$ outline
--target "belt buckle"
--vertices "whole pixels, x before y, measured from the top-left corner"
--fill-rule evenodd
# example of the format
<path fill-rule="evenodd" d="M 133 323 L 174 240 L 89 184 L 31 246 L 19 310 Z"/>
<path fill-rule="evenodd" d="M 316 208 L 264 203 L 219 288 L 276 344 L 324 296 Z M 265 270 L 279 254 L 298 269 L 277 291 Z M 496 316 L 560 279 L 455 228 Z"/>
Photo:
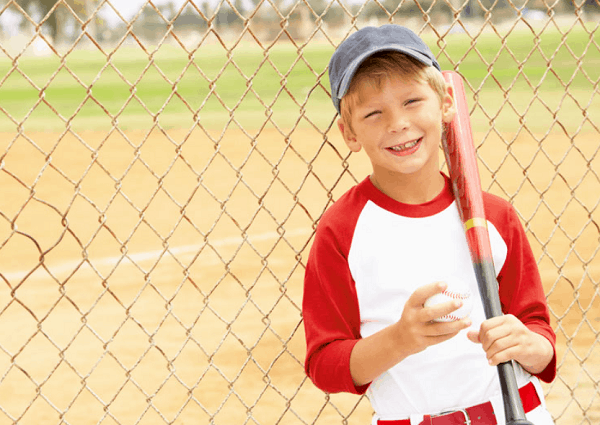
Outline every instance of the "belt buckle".
<path fill-rule="evenodd" d="M 466 409 L 456 409 L 458 410 L 447 411 L 435 416 L 436 417 L 444 416 L 447 415 L 459 412 L 463 414 L 465 418 L 465 420 L 464 424 L 467 425 L 472 425 L 472 422 Z"/>

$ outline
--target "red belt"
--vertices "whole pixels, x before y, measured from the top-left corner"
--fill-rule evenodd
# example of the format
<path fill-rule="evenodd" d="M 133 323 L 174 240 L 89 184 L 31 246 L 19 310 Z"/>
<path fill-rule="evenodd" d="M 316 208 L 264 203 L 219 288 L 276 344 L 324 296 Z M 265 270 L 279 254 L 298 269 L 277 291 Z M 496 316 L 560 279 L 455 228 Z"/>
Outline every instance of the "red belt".
<path fill-rule="evenodd" d="M 490 402 L 486 402 L 472 407 L 434 416 L 425 415 L 423 421 L 418 425 L 463 425 L 467 424 L 476 425 L 496 425 L 497 423 L 492 406 Z M 519 391 L 525 414 L 542 405 L 534 386 L 531 382 L 519 389 Z M 378 420 L 377 425 L 411 425 L 410 420 L 406 419 L 404 420 Z"/>

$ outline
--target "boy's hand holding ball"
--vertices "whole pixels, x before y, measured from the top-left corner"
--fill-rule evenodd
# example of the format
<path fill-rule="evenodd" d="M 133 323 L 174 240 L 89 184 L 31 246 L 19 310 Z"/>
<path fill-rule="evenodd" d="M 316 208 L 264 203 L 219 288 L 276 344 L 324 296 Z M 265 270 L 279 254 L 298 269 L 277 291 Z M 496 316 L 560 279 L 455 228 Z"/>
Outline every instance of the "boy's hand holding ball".
<path fill-rule="evenodd" d="M 454 337 L 462 330 L 471 326 L 471 320 L 467 317 L 455 320 L 441 322 L 440 318 L 453 314 L 458 309 L 462 309 L 466 303 L 464 301 L 451 298 L 443 297 L 444 301 L 438 304 L 432 304 L 440 299 L 437 296 L 450 288 L 446 282 L 435 282 L 421 286 L 415 290 L 406 303 L 400 320 L 395 324 L 392 336 L 397 341 L 403 352 L 403 358 L 421 351 L 432 345 L 438 344 Z M 427 308 L 424 303 L 429 304 Z"/>
<path fill-rule="evenodd" d="M 452 312 L 433 320 L 436 322 L 451 322 L 465 318 L 470 314 L 473 306 L 473 298 L 468 286 L 459 281 L 455 280 L 453 281 L 448 281 L 446 289 L 428 298 L 424 303 L 424 307 L 431 307 L 440 304 L 456 300 L 462 303 L 460 307 Z"/>

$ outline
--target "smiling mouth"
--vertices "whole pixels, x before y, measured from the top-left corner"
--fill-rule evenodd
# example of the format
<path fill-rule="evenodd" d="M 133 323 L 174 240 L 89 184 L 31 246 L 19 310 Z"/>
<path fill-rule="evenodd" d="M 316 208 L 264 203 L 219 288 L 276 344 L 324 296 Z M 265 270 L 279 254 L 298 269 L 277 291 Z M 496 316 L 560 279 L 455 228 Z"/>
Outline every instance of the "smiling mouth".
<path fill-rule="evenodd" d="M 407 143 L 401 144 L 387 148 L 389 150 L 396 152 L 403 152 L 411 149 L 418 145 L 422 140 L 422 138 L 420 138 L 413 141 Z"/>

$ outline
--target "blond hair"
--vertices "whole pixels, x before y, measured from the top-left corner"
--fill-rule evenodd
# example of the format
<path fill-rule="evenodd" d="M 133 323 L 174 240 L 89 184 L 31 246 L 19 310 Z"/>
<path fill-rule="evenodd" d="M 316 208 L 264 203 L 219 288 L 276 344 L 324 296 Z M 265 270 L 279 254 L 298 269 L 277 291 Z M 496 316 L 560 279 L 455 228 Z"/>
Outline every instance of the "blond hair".
<path fill-rule="evenodd" d="M 353 133 L 351 123 L 352 111 L 356 105 L 364 101 L 362 94 L 359 88 L 364 81 L 380 91 L 385 81 L 393 76 L 405 80 L 410 80 L 429 84 L 437 95 L 441 103 L 446 92 L 444 79 L 440 71 L 435 67 L 426 65 L 411 57 L 396 51 L 384 51 L 375 54 L 366 59 L 361 65 L 354 76 L 347 92 L 341 100 L 340 104 L 341 116 L 348 129 Z"/>

